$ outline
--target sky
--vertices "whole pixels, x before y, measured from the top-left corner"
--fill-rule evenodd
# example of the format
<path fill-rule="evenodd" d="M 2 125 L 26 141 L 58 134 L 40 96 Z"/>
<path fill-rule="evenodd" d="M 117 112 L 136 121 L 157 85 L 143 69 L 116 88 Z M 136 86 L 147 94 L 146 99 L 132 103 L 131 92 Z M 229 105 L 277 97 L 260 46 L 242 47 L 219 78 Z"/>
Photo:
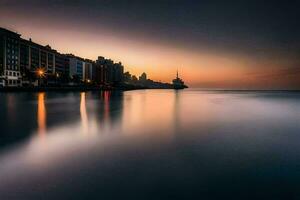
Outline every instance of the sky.
<path fill-rule="evenodd" d="M 49 44 L 53 48 L 63 53 L 72 53 L 82 57 L 95 60 L 99 56 L 110 58 L 117 62 L 121 61 L 125 65 L 125 70 L 137 75 L 146 72 L 149 78 L 166 82 L 170 82 L 175 77 L 177 68 L 180 76 L 190 87 L 236 89 L 300 89 L 300 22 L 299 1 L 260 1 L 256 0 L 246 1 L 184 0 L 157 0 L 147 1 L 135 0 L 129 1 L 113 0 L 0 0 L 0 26 L 20 33 L 23 37 L 45 45 Z"/>

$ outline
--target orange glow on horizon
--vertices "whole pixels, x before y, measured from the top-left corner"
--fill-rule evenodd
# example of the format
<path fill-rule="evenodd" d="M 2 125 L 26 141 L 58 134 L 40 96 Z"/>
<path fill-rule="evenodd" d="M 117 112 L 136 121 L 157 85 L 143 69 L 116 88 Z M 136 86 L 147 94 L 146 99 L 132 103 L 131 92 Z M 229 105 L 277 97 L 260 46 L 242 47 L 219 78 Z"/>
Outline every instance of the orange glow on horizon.
<path fill-rule="evenodd" d="M 265 87 L 267 82 L 268 87 L 276 86 L 280 87 L 287 86 L 292 83 L 299 83 L 296 76 L 284 76 L 275 78 L 271 77 L 273 73 L 292 66 L 288 59 L 281 55 L 275 55 L 271 58 L 264 58 L 256 59 L 254 56 L 222 51 L 210 51 L 199 44 L 199 49 L 191 49 L 173 44 L 164 43 L 163 41 L 155 41 L 150 38 L 136 39 L 132 36 L 119 33 L 101 25 L 96 29 L 88 31 L 88 26 L 81 29 L 75 29 L 73 24 L 64 24 L 53 19 L 46 19 L 47 23 L 40 24 L 36 22 L 29 25 L 21 17 L 7 13 L 8 18 L 6 22 L 7 28 L 18 31 L 26 39 L 31 38 L 36 42 L 45 45 L 49 44 L 53 48 L 63 53 L 72 53 L 76 55 L 94 60 L 99 56 L 104 56 L 112 59 L 116 62 L 121 61 L 125 67 L 125 70 L 137 76 L 146 71 L 149 78 L 157 81 L 170 82 L 175 77 L 177 68 L 180 76 L 190 87 L 245 88 Z M 259 74 L 266 74 L 263 79 Z M 293 66 L 297 66 L 297 63 L 292 63 Z"/>

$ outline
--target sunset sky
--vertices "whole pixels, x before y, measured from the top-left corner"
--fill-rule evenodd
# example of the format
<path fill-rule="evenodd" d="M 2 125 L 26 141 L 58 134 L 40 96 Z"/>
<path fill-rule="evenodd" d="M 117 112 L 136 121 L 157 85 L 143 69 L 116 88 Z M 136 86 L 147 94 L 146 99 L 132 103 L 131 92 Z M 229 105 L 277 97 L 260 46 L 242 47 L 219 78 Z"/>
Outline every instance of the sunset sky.
<path fill-rule="evenodd" d="M 121 61 L 125 66 L 125 70 L 137 75 L 146 72 L 151 79 L 169 82 L 173 79 L 178 69 L 181 76 L 188 85 L 193 87 L 214 88 L 259 89 L 300 89 L 300 20 L 299 3 L 295 1 L 249 1 L 179 0 L 175 1 L 159 0 L 146 1 L 98 0 L 50 0 L 46 1 L 30 0 L 0 0 L 0 26 L 20 33 L 23 37 L 44 45 L 48 44 L 53 48 L 63 53 L 72 53 L 85 58 L 95 59 L 99 56 L 110 58 L 117 62 Z"/>

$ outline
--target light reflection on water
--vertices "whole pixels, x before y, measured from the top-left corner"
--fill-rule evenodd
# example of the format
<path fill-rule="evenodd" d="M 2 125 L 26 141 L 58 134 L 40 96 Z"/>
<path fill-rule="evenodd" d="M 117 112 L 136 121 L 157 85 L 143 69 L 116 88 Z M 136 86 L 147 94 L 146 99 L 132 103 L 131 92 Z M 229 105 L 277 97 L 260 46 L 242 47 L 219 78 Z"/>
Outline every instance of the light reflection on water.
<path fill-rule="evenodd" d="M 38 132 L 40 136 L 42 136 L 46 134 L 46 115 L 45 98 L 45 93 L 39 93 L 38 96 L 38 117 L 37 115 L 38 121 Z"/>
<path fill-rule="evenodd" d="M 84 134 L 88 134 L 89 130 L 88 119 L 86 107 L 86 97 L 84 92 L 81 93 L 80 108 L 80 112 L 82 124 L 82 133 Z"/>
<path fill-rule="evenodd" d="M 251 189 L 253 195 L 278 198 L 288 194 L 298 198 L 299 192 L 300 174 L 299 170 L 300 140 L 300 97 L 299 93 L 277 92 L 226 92 L 191 90 L 182 91 L 164 90 L 144 90 L 121 92 L 116 91 L 69 93 L 15 93 L 0 94 L 1 139 L 0 156 L 0 199 L 40 198 L 47 199 L 68 198 L 73 199 L 87 197 L 111 196 L 134 197 L 175 197 L 205 197 L 218 196 L 241 197 Z M 122 192 L 115 193 L 115 188 Z M 211 193 L 219 189 L 219 193 Z"/>

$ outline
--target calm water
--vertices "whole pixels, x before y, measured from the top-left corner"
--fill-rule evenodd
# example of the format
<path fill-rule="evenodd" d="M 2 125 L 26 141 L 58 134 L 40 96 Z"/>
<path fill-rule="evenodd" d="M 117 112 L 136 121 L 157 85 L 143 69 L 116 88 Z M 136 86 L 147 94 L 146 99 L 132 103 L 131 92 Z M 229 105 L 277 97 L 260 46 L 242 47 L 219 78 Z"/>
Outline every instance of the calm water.
<path fill-rule="evenodd" d="M 107 200 L 115 197 L 119 199 L 184 199 L 200 197 L 204 199 L 220 198 L 227 199 L 237 198 L 300 199 L 300 94 L 284 92 L 219 92 L 192 89 L 183 91 L 163 90 L 145 90 L 122 92 L 52 93 L 0 93 L 0 199 L 94 199 L 102 197 Z"/>

